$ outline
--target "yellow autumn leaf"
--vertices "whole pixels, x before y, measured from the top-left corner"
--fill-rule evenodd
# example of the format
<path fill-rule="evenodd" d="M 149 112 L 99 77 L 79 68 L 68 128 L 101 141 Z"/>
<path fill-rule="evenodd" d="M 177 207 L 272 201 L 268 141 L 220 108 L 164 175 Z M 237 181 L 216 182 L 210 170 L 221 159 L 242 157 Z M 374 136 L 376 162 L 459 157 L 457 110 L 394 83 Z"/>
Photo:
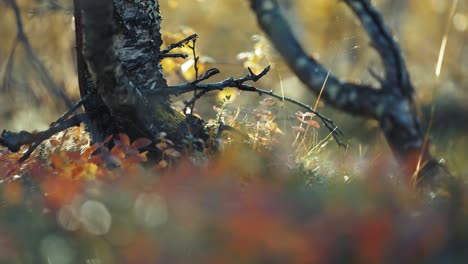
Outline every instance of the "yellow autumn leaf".
<path fill-rule="evenodd" d="M 169 73 L 173 73 L 177 68 L 178 70 L 179 66 L 177 62 L 175 60 L 171 59 L 165 59 L 161 61 L 161 65 L 163 69 L 164 73 L 168 74 Z"/>
<path fill-rule="evenodd" d="M 223 90 L 218 92 L 217 97 L 218 100 L 222 102 L 224 101 L 227 102 L 232 102 L 236 99 L 238 92 L 239 91 L 235 88 L 227 88 Z"/>
<path fill-rule="evenodd" d="M 163 160 L 161 160 L 156 166 L 157 169 L 163 169 L 167 167 L 168 165 L 167 161 Z"/>

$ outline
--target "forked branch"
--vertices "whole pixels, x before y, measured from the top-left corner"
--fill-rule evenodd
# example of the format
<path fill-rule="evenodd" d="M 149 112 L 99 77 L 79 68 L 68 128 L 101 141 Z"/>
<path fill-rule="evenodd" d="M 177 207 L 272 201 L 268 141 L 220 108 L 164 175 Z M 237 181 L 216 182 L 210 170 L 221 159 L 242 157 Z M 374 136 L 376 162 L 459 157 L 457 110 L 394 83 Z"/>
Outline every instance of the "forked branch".
<path fill-rule="evenodd" d="M 382 83 L 382 88 L 390 90 L 397 86 L 403 95 L 412 100 L 414 89 L 410 81 L 409 75 L 399 46 L 394 39 L 389 29 L 385 24 L 381 15 L 371 4 L 368 0 L 344 0 L 360 20 L 364 29 L 366 30 L 371 40 L 371 45 L 376 49 L 380 56 L 384 65 L 385 71 L 385 76 L 384 83 Z"/>
<path fill-rule="evenodd" d="M 326 85 L 323 90 L 322 97 L 326 102 L 338 108 L 350 113 L 372 117 L 376 116 L 375 110 L 379 95 L 378 91 L 369 86 L 349 83 L 344 83 L 337 78 L 334 74 L 330 74 L 327 80 L 328 71 L 316 60 L 308 55 L 299 43 L 288 23 L 281 13 L 278 4 L 275 0 L 251 0 L 251 6 L 257 16 L 258 21 L 262 29 L 268 36 L 275 47 L 283 57 L 289 66 L 302 82 L 317 94 L 321 91 L 324 84 Z"/>
<path fill-rule="evenodd" d="M 382 60 L 385 71 L 385 78 L 379 78 L 382 84 L 381 89 L 367 85 L 349 83 L 341 81 L 331 73 L 326 81 L 327 71 L 318 61 L 306 54 L 296 38 L 290 26 L 281 13 L 276 0 L 250 0 L 251 7 L 257 17 L 258 22 L 262 30 L 266 33 L 273 44 L 299 79 L 310 89 L 317 94 L 323 89 L 322 98 L 330 105 L 349 113 L 378 120 L 387 140 L 397 159 L 401 163 L 405 175 L 419 175 L 423 170 L 424 164 L 434 164 L 434 160 L 431 156 L 425 143 L 423 130 L 415 109 L 416 107 L 413 101 L 413 87 L 400 49 L 378 11 L 372 5 L 369 0 L 344 0 L 360 20 L 371 40 L 371 44 L 378 52 Z"/>

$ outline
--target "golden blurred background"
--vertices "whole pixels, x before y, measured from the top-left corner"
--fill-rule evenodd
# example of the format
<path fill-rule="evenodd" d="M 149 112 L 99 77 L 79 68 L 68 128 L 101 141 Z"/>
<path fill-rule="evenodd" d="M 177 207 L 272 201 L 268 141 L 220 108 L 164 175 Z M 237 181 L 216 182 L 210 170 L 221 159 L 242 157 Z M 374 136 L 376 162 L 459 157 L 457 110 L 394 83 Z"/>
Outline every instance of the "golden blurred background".
<path fill-rule="evenodd" d="M 430 134 L 435 154 L 446 159 L 454 173 L 468 175 L 468 165 L 465 161 L 468 157 L 468 2 L 455 0 L 379 0 L 374 2 L 382 13 L 402 48 L 415 87 L 423 121 L 427 128 L 432 121 Z M 160 0 L 164 32 L 198 32 L 197 53 L 207 58 L 207 67 L 218 67 L 222 73 L 213 80 L 231 76 L 240 77 L 244 75 L 249 62 L 243 54 L 258 56 L 255 62 L 262 67 L 272 63 L 273 70 L 257 85 L 261 88 L 270 89 L 299 99 L 309 104 L 315 104 L 316 96 L 306 90 L 290 72 L 280 58 L 262 37 L 254 16 L 246 0 Z M 283 9 L 304 47 L 336 75 L 343 79 L 376 84 L 368 69 L 380 69 L 380 63 L 376 52 L 368 45 L 369 40 L 354 16 L 341 0 L 280 0 Z M 2 129 L 15 130 L 27 130 L 44 129 L 65 109 L 64 103 L 54 97 L 43 83 L 33 64 L 16 38 L 17 30 L 14 13 L 5 0 L 0 5 L 0 122 Z M 63 88 L 70 97 L 76 100 L 79 96 L 75 64 L 73 6 L 72 0 L 17 0 L 21 13 L 24 28 L 34 51 L 48 70 L 58 87 Z M 368 150 L 368 156 L 387 151 L 385 143 L 375 122 L 362 120 L 321 105 L 319 109 L 336 121 L 349 139 L 350 148 L 347 155 Z M 198 111 L 207 119 L 214 115 L 213 106 L 216 102 L 216 93 L 197 103 Z M 242 94 L 232 103 L 241 107 L 256 104 L 263 99 L 254 94 Z M 436 65 L 441 56 L 441 46 L 444 38 L 446 42 L 440 73 L 436 72 Z M 170 84 L 182 82 L 180 78 L 168 76 Z"/>

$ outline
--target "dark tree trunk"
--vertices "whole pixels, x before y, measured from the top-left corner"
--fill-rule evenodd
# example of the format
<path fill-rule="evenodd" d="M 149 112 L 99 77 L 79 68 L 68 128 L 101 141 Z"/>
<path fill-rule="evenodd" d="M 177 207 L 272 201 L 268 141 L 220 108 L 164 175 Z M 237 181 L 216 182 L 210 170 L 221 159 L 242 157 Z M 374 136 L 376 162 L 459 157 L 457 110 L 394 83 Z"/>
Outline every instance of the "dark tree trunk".
<path fill-rule="evenodd" d="M 171 137 L 176 136 L 178 126 L 183 119 L 182 115 L 174 110 L 170 105 L 169 95 L 152 96 L 150 101 L 141 91 L 167 87 L 166 81 L 163 76 L 160 65 L 160 47 L 162 43 L 160 31 L 161 18 L 159 14 L 158 0 L 133 1 L 119 0 L 75 0 L 75 14 L 78 70 L 81 97 L 89 95 L 89 99 L 83 104 L 90 120 L 88 125 L 95 139 L 100 139 L 105 136 L 117 133 L 127 133 L 132 139 L 143 137 L 154 139 L 161 132 L 165 132 Z"/>

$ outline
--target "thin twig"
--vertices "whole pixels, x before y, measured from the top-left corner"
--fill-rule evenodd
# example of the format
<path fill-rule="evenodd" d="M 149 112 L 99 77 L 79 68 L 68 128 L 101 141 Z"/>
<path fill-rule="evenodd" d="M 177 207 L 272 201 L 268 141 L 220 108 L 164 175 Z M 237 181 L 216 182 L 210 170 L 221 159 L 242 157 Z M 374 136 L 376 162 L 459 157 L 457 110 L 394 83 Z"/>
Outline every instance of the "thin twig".
<path fill-rule="evenodd" d="M 157 55 L 160 57 L 158 58 L 181 58 L 185 59 L 189 57 L 188 56 L 187 54 L 177 53 L 161 53 Z"/>
<path fill-rule="evenodd" d="M 343 133 L 333 121 L 315 110 L 310 106 L 292 98 L 279 95 L 270 90 L 266 90 L 243 84 L 248 81 L 257 81 L 268 73 L 270 66 L 268 66 L 259 74 L 254 74 L 249 68 L 249 74 L 244 77 L 238 79 L 230 78 L 214 83 L 197 83 L 191 82 L 165 88 L 141 91 L 148 96 L 158 96 L 163 94 L 168 95 L 177 95 L 175 96 L 194 91 L 199 91 L 196 96 L 186 103 L 191 103 L 192 100 L 197 100 L 205 94 L 211 91 L 220 91 L 230 87 L 237 88 L 242 91 L 254 92 L 260 95 L 268 95 L 282 101 L 286 101 L 301 107 L 316 115 L 330 132 L 339 146 L 347 147 L 346 145 L 340 141 L 339 137 L 343 136 Z M 216 69 L 211 69 L 217 73 Z M 199 77 L 204 79 L 204 76 Z"/>
<path fill-rule="evenodd" d="M 192 45 L 190 46 L 189 44 L 189 47 L 192 51 L 194 62 L 195 80 L 197 80 L 199 75 L 199 70 L 198 66 L 199 56 L 197 56 L 196 51 L 196 42 L 197 38 L 193 38 L 192 41 Z"/>
<path fill-rule="evenodd" d="M 190 41 L 192 41 L 192 45 L 188 45 L 188 47 L 192 50 L 192 54 L 194 61 L 194 66 L 193 66 L 195 73 L 195 79 L 191 82 L 195 84 L 207 79 L 211 76 L 216 74 L 220 71 L 216 69 L 210 69 L 210 73 L 204 75 L 203 78 L 199 78 L 199 70 L 198 66 L 199 58 L 196 53 L 196 42 L 197 38 L 194 38 Z M 196 101 L 204 95 L 206 94 L 206 91 L 200 91 L 194 90 L 194 94 L 192 99 L 183 103 L 185 103 L 185 107 L 184 112 L 190 114 L 192 114 Z M 187 110 L 190 109 L 190 111 Z"/>
<path fill-rule="evenodd" d="M 89 99 L 92 94 L 88 94 L 83 97 L 77 102 L 66 112 L 60 117 L 57 120 L 50 124 L 51 127 L 57 125 L 67 119 L 79 108 Z"/>
<path fill-rule="evenodd" d="M 197 34 L 193 34 L 183 39 L 182 40 L 175 43 L 171 44 L 160 52 L 163 53 L 167 53 L 171 51 L 172 49 L 176 48 L 180 48 L 184 46 L 184 45 L 190 41 L 194 41 L 193 40 L 198 38 L 198 36 Z"/>

